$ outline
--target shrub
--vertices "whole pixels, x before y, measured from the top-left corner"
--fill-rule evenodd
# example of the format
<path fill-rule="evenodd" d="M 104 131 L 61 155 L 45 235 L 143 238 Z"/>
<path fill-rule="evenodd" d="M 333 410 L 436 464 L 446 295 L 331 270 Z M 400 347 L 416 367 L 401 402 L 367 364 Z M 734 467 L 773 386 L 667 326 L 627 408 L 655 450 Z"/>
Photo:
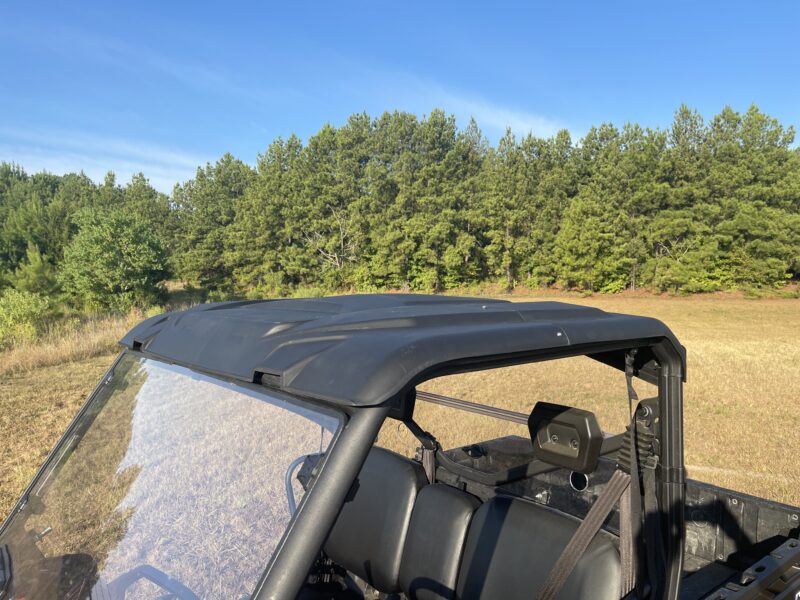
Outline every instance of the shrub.
<path fill-rule="evenodd" d="M 59 291 L 55 268 L 48 259 L 47 255 L 43 255 L 35 244 L 29 243 L 27 248 L 26 259 L 14 272 L 9 278 L 12 285 L 18 290 L 30 292 L 50 297 L 55 297 Z"/>
<path fill-rule="evenodd" d="M 80 230 L 66 250 L 59 277 L 65 291 L 75 305 L 90 310 L 113 310 L 126 311 L 134 307 L 147 307 L 163 299 L 165 291 L 163 284 L 167 274 L 165 251 L 150 227 L 146 224 L 120 211 L 104 211 L 83 216 Z"/>
<path fill-rule="evenodd" d="M 163 306 L 155 305 L 145 310 L 143 315 L 145 319 L 153 317 L 164 313 L 167 310 Z"/>
<path fill-rule="evenodd" d="M 37 334 L 41 329 L 49 307 L 49 302 L 46 298 L 34 293 L 9 288 L 0 293 L 0 348 L 6 348 L 24 341 L 30 341 L 36 338 Z"/>

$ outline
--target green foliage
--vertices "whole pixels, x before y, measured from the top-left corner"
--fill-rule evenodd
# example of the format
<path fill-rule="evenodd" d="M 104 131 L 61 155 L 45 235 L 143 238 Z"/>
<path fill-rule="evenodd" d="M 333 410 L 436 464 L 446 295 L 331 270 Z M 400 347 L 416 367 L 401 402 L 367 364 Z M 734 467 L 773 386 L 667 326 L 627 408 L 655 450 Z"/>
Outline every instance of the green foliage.
<path fill-rule="evenodd" d="M 167 274 L 165 252 L 154 232 L 147 224 L 120 210 L 108 209 L 84 213 L 80 221 L 80 230 L 66 250 L 64 259 L 59 272 L 59 278 L 65 292 L 73 304 L 88 310 L 127 310 L 134 306 L 148 306 L 157 302 L 163 297 L 164 291 L 162 284 Z"/>
<path fill-rule="evenodd" d="M 17 290 L 34 293 L 49 297 L 55 297 L 59 291 L 55 268 L 49 261 L 47 256 L 42 254 L 33 243 L 29 243 L 26 255 L 26 259 L 9 278 L 9 283 Z"/>
<path fill-rule="evenodd" d="M 473 121 L 459 131 L 454 119 L 438 109 L 421 118 L 409 113 L 354 114 L 340 127 L 326 125 L 304 143 L 295 136 L 273 140 L 252 168 L 229 154 L 198 169 L 195 178 L 176 186 L 170 197 L 155 191 L 142 173 L 121 187 L 112 172 L 97 186 L 84 175 L 27 174 L 14 164 L 0 163 L 0 285 L 60 299 L 59 280 L 73 305 L 95 309 L 155 302 L 163 278 L 174 273 L 208 299 L 269 297 L 347 289 L 370 291 L 389 289 L 437 291 L 502 281 L 509 289 L 521 283 L 532 286 L 559 285 L 585 291 L 613 292 L 642 287 L 676 294 L 732 289 L 760 293 L 800 279 L 800 150 L 793 147 L 795 132 L 752 106 L 744 114 L 727 107 L 708 121 L 687 106 L 679 107 L 668 130 L 601 124 L 575 143 L 565 130 L 549 138 L 506 134 L 492 147 Z"/>
<path fill-rule="evenodd" d="M 132 180 L 123 188 L 121 202 L 128 213 L 136 217 L 139 221 L 148 226 L 165 247 L 167 241 L 175 232 L 175 225 L 171 211 L 168 197 L 164 194 L 157 192 L 142 173 L 133 174 Z"/>
<path fill-rule="evenodd" d="M 16 290 L 9 288 L 0 293 L 0 349 L 22 342 L 33 340 L 41 329 L 49 307 L 48 299 L 34 293 Z"/>
<path fill-rule="evenodd" d="M 566 211 L 559 231 L 555 241 L 555 252 L 558 266 L 559 280 L 565 287 L 585 289 L 592 291 L 599 290 L 610 286 L 615 287 L 616 281 L 605 279 L 613 236 L 604 217 L 602 203 L 592 194 L 587 192 L 575 198 Z"/>
<path fill-rule="evenodd" d="M 205 168 L 198 168 L 195 179 L 175 187 L 173 194 L 178 234 L 174 248 L 177 271 L 184 280 L 213 290 L 228 288 L 231 282 L 231 272 L 223 257 L 226 229 L 234 219 L 234 201 L 243 195 L 252 179 L 253 172 L 246 164 L 226 153 L 214 166 L 207 164 Z"/>

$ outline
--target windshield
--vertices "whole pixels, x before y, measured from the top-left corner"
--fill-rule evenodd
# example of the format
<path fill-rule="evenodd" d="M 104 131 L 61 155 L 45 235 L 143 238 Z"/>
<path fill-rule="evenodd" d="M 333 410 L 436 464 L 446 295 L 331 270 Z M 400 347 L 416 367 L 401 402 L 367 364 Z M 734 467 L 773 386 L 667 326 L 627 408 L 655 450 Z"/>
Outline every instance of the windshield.
<path fill-rule="evenodd" d="M 291 519 L 292 494 L 299 503 L 304 489 L 292 475 L 306 456 L 324 453 L 341 424 L 340 416 L 269 392 L 238 386 L 183 368 L 128 354 L 121 358 L 33 488 L 22 509 L 11 518 L 0 538 L 0 547 L 11 556 L 10 598 L 33 600 L 37 598 L 248 598 Z"/>

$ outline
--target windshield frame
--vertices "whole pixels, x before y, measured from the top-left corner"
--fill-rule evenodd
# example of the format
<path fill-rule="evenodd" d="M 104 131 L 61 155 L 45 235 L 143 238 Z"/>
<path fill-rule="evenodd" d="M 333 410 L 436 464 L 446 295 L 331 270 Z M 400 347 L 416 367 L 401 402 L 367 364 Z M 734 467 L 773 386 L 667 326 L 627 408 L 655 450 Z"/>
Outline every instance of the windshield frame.
<path fill-rule="evenodd" d="M 277 389 L 213 373 L 141 351 L 124 349 L 117 356 L 94 388 L 53 447 L 11 510 L 0 523 L 0 536 L 4 533 L 14 518 L 28 503 L 32 494 L 42 485 L 47 483 L 44 479 L 51 467 L 56 465 L 64 452 L 68 449 L 72 439 L 84 416 L 97 399 L 100 393 L 112 379 L 119 364 L 127 355 L 166 365 L 176 365 L 221 383 L 240 388 L 245 393 L 261 395 L 283 401 L 296 407 L 303 408 L 318 412 L 337 420 L 339 424 L 328 445 L 316 476 L 311 480 L 309 486 L 298 503 L 272 554 L 265 560 L 255 587 L 251 592 L 251 598 L 257 598 L 258 589 L 269 569 L 283 549 L 286 539 L 295 528 L 295 523 L 302 518 L 307 500 L 313 496 L 319 482 L 326 479 L 326 465 L 329 461 L 330 456 L 336 452 L 340 440 L 353 413 L 346 407 L 332 406 L 331 404 L 292 395 Z M 315 555 L 320 551 L 322 544 L 312 550 Z"/>

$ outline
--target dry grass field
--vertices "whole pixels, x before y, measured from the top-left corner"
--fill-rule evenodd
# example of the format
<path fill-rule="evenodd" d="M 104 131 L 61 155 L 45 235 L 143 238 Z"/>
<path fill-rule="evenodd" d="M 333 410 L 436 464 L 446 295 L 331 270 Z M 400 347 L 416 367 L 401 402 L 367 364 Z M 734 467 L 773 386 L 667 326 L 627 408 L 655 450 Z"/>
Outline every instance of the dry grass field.
<path fill-rule="evenodd" d="M 558 299 L 614 311 L 657 317 L 669 325 L 688 349 L 688 379 L 685 392 L 685 444 L 690 477 L 800 506 L 800 466 L 800 412 L 797 407 L 800 393 L 800 301 L 788 299 L 748 299 L 730 296 L 668 297 L 633 295 L 584 297 L 542 293 L 534 298 L 513 295 L 512 300 Z M 113 359 L 113 342 L 129 324 L 121 322 L 100 327 L 90 345 L 77 352 L 75 344 L 54 340 L 40 347 L 0 354 L 0 511 L 4 516 L 55 441 Z M 606 431 L 621 431 L 628 409 L 623 375 L 587 359 L 580 358 L 442 378 L 424 384 L 426 390 L 526 412 L 540 399 L 588 408 L 596 412 Z M 512 424 L 419 403 L 419 421 L 449 447 L 515 432 L 525 434 L 525 430 Z M 405 429 L 391 423 L 382 433 L 380 443 L 402 451 L 414 446 Z M 648 385 L 639 384 L 640 395 L 649 395 Z"/>
<path fill-rule="evenodd" d="M 687 349 L 687 376 L 684 412 L 686 465 L 691 478 L 800 506 L 800 339 L 800 302 L 792 299 L 749 299 L 727 296 L 669 297 L 622 295 L 562 298 L 567 301 L 612 311 L 656 317 L 667 323 Z M 447 377 L 425 383 L 420 389 L 528 413 L 536 401 L 545 400 L 594 410 L 605 430 L 615 432 L 623 430 L 627 416 L 627 398 L 623 374 L 584 357 Z M 527 435 L 526 428 L 479 416 L 465 416 L 453 410 L 420 402 L 419 419 L 447 448 L 512 432 Z M 414 441 L 402 426 L 393 425 L 382 432 L 382 444 L 405 451 Z M 655 394 L 655 388 L 641 382 L 636 385 L 641 398 Z M 534 298 L 514 297 L 513 300 L 562 299 L 549 294 Z"/>

